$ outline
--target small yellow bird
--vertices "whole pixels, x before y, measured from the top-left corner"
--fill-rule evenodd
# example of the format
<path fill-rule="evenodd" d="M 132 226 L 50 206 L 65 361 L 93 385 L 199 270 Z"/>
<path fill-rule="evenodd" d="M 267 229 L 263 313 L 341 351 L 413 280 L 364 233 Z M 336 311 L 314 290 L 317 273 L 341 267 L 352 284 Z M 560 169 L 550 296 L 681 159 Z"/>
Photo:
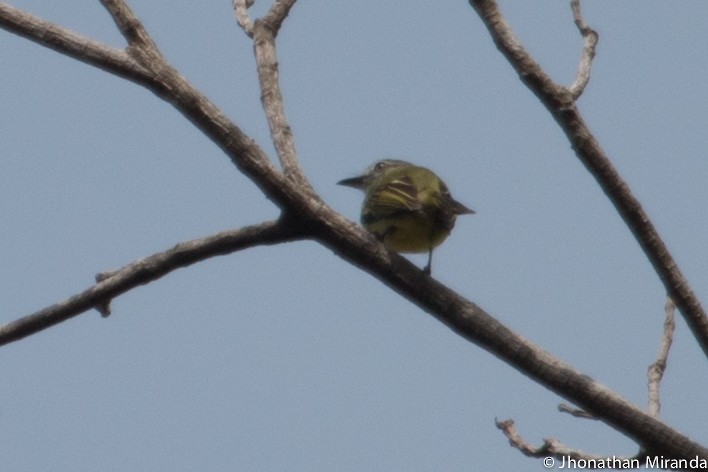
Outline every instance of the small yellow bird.
<path fill-rule="evenodd" d="M 454 226 L 457 215 L 476 213 L 452 198 L 446 184 L 431 170 L 400 160 L 388 159 L 376 162 L 361 175 L 339 181 L 338 184 L 360 189 L 366 193 L 362 207 L 361 216 L 361 224 L 373 234 L 388 248 L 401 253 L 429 253 L 428 262 L 424 269 L 425 273 L 431 274 L 432 251 L 447 238 Z"/>

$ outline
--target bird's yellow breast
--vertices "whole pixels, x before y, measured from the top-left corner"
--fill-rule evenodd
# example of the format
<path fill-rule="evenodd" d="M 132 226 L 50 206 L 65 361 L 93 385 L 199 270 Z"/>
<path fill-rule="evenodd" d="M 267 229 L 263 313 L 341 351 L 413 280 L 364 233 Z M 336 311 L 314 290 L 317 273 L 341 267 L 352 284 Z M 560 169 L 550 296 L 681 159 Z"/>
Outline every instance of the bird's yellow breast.
<path fill-rule="evenodd" d="M 375 221 L 365 224 L 366 228 L 380 239 L 388 248 L 400 253 L 425 253 L 441 244 L 450 233 L 450 229 L 435 224 L 435 220 L 428 215 L 412 213 L 404 213 L 396 216 L 390 216 L 385 219 Z"/>

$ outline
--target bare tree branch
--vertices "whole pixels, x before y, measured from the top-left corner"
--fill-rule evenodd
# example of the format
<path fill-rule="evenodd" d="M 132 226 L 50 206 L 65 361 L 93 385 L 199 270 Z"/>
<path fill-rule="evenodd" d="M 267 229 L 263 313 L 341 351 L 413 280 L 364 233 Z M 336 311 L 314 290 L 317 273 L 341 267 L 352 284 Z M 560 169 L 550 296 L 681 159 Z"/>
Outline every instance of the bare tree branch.
<path fill-rule="evenodd" d="M 675 327 L 675 323 L 674 316 L 675 306 L 671 298 L 667 298 L 665 306 L 665 319 L 662 339 L 656 361 L 649 366 L 647 374 L 648 380 L 648 414 L 656 418 L 659 418 L 660 408 L 660 384 L 667 365 L 668 355 L 672 344 Z"/>
<path fill-rule="evenodd" d="M 0 3 L 0 27 L 18 35 L 78 60 L 115 74 L 140 84 L 144 84 L 150 79 L 150 71 L 139 64 L 123 50 L 107 46 L 99 42 L 85 37 L 65 28 L 61 27 L 4 3 Z"/>
<path fill-rule="evenodd" d="M 285 112 L 283 98 L 281 92 L 279 78 L 279 69 L 277 57 L 275 40 L 282 24 L 296 0 L 276 0 L 266 16 L 255 21 L 253 29 L 254 50 L 263 106 L 271 132 L 271 136 L 284 171 L 286 178 L 312 193 L 314 193 L 298 161 L 293 136 Z"/>
<path fill-rule="evenodd" d="M 164 64 L 148 62 L 152 77 L 138 82 L 172 104 L 221 148 L 241 171 L 255 182 L 283 211 L 283 225 L 300 237 L 308 237 L 318 241 L 352 264 L 362 268 L 445 324 L 457 333 L 513 366 L 526 375 L 634 439 L 646 449 L 674 457 L 695 457 L 708 458 L 708 450 L 644 412 L 607 388 L 510 330 L 475 304 L 425 274 L 400 255 L 388 250 L 363 228 L 341 216 L 324 203 L 309 187 L 298 183 L 296 167 L 283 163 L 284 168 L 291 168 L 287 178 L 274 167 L 262 150 L 217 108 L 170 66 L 157 72 L 153 68 Z M 74 297 L 59 305 L 72 304 L 72 311 L 60 306 L 50 307 L 38 313 L 23 329 L 27 330 L 46 319 L 56 323 L 74 315 L 74 311 L 98 306 L 120 293 L 119 278 L 113 276 L 98 284 L 79 303 Z M 256 21 L 254 25 L 255 48 L 264 48 L 266 60 L 259 63 L 259 68 L 267 64 L 272 70 L 263 73 L 277 83 L 277 66 L 274 50 L 267 42 L 274 40 L 280 24 L 294 1 L 277 1 L 264 20 Z M 23 29 L 25 36 L 42 44 L 41 34 Z M 20 330 L 11 331 L 15 339 L 32 333 Z M 289 129 L 284 122 L 285 128 L 273 134 L 288 135 Z M 280 97 L 279 87 L 276 95 L 264 97 L 264 101 Z M 563 103 L 572 103 L 566 89 Z M 92 59 L 83 57 L 84 62 L 92 63 Z M 274 91 L 266 86 L 264 93 Z M 117 73 L 126 76 L 119 67 Z"/>
<path fill-rule="evenodd" d="M 566 134 L 577 156 L 593 176 L 611 201 L 645 253 L 665 287 L 667 292 L 681 312 L 706 356 L 708 356 L 708 316 L 643 208 L 619 174 L 583 119 L 570 90 L 553 82 L 523 47 L 502 15 L 495 0 L 468 0 L 488 29 L 497 47 L 509 61 L 525 84 L 537 95 Z"/>
<path fill-rule="evenodd" d="M 236 18 L 237 23 L 248 37 L 253 38 L 253 25 L 248 12 L 248 8 L 252 5 L 254 0 L 232 0 L 232 3 Z"/>
<path fill-rule="evenodd" d="M 371 257 L 371 253 L 365 249 L 369 239 L 360 239 L 361 251 L 351 249 L 344 251 L 335 249 L 340 256 L 358 265 L 365 265 L 370 272 L 392 288 L 437 318 L 459 334 L 502 359 L 536 381 L 582 408 L 605 423 L 622 432 L 637 442 L 643 450 L 653 451 L 667 456 L 708 458 L 707 449 L 648 415 L 622 397 L 512 331 L 476 305 L 429 277 L 424 276 L 418 269 L 393 253 L 388 253 L 389 260 L 378 258 L 367 263 L 357 257 Z M 327 245 L 334 248 L 332 244 L 349 244 L 342 241 L 328 240 Z"/>
<path fill-rule="evenodd" d="M 299 228 L 291 225 L 285 220 L 277 220 L 233 230 L 226 231 L 204 238 L 180 243 L 170 249 L 133 262 L 118 270 L 97 275 L 97 284 L 78 294 L 32 314 L 0 326 L 0 346 L 13 342 L 57 324 L 93 308 L 102 308 L 104 317 L 108 315 L 107 309 L 110 300 L 138 286 L 152 282 L 175 270 L 216 256 L 225 255 L 248 248 L 261 245 L 270 245 L 302 239 Z"/>
<path fill-rule="evenodd" d="M 104 46 L 97 42 L 88 40 L 70 31 L 11 7 L 0 3 L 0 27 L 83 62 L 100 68 L 144 86 L 172 105 L 226 153 L 237 168 L 252 180 L 267 196 L 283 209 L 288 207 L 287 202 L 300 208 L 304 205 L 303 196 L 293 188 L 286 185 L 284 176 L 275 167 L 263 150 L 224 115 L 222 111 L 195 88 L 179 73 L 156 54 L 149 55 L 132 53 L 141 49 L 130 49 L 131 56 L 126 52 Z M 308 194 L 307 200 L 313 200 L 313 196 Z M 128 15 L 124 11 L 115 14 Z"/>
<path fill-rule="evenodd" d="M 581 14 L 580 5 L 580 0 L 572 0 L 571 5 L 575 23 L 584 39 L 584 45 L 582 54 L 575 81 L 569 88 L 571 94 L 574 100 L 577 100 L 583 92 L 590 79 L 590 72 L 593 58 L 595 57 L 595 51 L 598 40 L 598 33 L 588 26 Z"/>

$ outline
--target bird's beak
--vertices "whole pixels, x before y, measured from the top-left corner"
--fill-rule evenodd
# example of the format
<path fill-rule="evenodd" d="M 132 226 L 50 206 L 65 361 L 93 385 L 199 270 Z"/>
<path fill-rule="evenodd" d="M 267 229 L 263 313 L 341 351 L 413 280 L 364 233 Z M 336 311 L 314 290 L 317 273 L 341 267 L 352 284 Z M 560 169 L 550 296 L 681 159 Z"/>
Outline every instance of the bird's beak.
<path fill-rule="evenodd" d="M 453 212 L 457 215 L 470 214 L 474 214 L 477 213 L 473 210 L 467 207 L 461 203 L 455 200 L 452 200 L 452 206 Z"/>
<path fill-rule="evenodd" d="M 348 186 L 353 188 L 362 189 L 365 187 L 365 176 L 358 176 L 356 177 L 344 179 L 336 183 L 339 185 Z"/>

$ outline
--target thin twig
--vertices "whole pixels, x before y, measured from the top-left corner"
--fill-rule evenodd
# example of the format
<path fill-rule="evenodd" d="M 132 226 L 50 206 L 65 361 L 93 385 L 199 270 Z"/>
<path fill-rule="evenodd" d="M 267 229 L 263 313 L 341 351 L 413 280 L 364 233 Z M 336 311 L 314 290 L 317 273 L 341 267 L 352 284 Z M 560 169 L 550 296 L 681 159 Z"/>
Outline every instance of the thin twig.
<path fill-rule="evenodd" d="M 675 327 L 675 306 L 670 297 L 668 297 L 665 306 L 665 318 L 663 334 L 659 350 L 656 361 L 649 366 L 647 374 L 648 380 L 648 406 L 647 413 L 658 419 L 661 407 L 660 400 L 660 386 L 667 364 L 668 355 L 672 344 Z"/>
<path fill-rule="evenodd" d="M 526 441 L 517 431 L 513 420 L 509 419 L 505 420 L 501 420 L 495 419 L 495 426 L 502 431 L 509 441 L 510 445 L 522 452 L 525 455 L 531 457 L 542 457 L 548 455 L 545 445 L 537 447 Z"/>
<path fill-rule="evenodd" d="M 232 0 L 232 3 L 237 23 L 248 37 L 253 38 L 253 24 L 251 20 L 250 16 L 248 12 L 249 7 L 253 4 L 253 1 L 243 0 Z"/>
<path fill-rule="evenodd" d="M 566 413 L 577 418 L 596 420 L 598 420 L 598 418 L 590 413 L 589 413 L 584 410 L 575 408 L 567 404 L 561 403 L 557 407 L 560 412 Z"/>
<path fill-rule="evenodd" d="M 580 0 L 571 0 L 571 6 L 575 23 L 584 40 L 584 45 L 580 63 L 578 67 L 576 78 L 569 88 L 571 94 L 574 100 L 578 99 L 589 82 L 592 61 L 595 56 L 596 47 L 598 40 L 598 33 L 588 26 L 581 14 L 580 5 Z"/>
<path fill-rule="evenodd" d="M 529 457 L 544 458 L 544 466 L 549 469 L 555 466 L 554 461 L 548 461 L 549 457 L 561 460 L 572 459 L 576 461 L 593 461 L 596 463 L 601 463 L 607 468 L 629 468 L 622 465 L 629 465 L 639 467 L 637 456 L 629 457 L 610 455 L 611 456 L 590 454 L 578 449 L 570 448 L 554 438 L 546 438 L 541 446 L 535 446 L 528 442 L 517 432 L 513 420 L 509 419 L 503 421 L 495 420 L 495 424 L 503 433 L 509 441 L 510 445 Z"/>
<path fill-rule="evenodd" d="M 296 226 L 291 225 L 285 220 L 277 220 L 223 232 L 207 237 L 178 244 L 170 249 L 136 261 L 116 271 L 97 275 L 98 283 L 78 294 L 32 314 L 0 326 L 0 346 L 26 337 L 94 308 L 100 308 L 104 317 L 109 313 L 108 305 L 112 299 L 138 286 L 152 282 L 175 270 L 216 256 L 225 255 L 244 249 L 261 245 L 270 245 L 305 238 Z"/>

